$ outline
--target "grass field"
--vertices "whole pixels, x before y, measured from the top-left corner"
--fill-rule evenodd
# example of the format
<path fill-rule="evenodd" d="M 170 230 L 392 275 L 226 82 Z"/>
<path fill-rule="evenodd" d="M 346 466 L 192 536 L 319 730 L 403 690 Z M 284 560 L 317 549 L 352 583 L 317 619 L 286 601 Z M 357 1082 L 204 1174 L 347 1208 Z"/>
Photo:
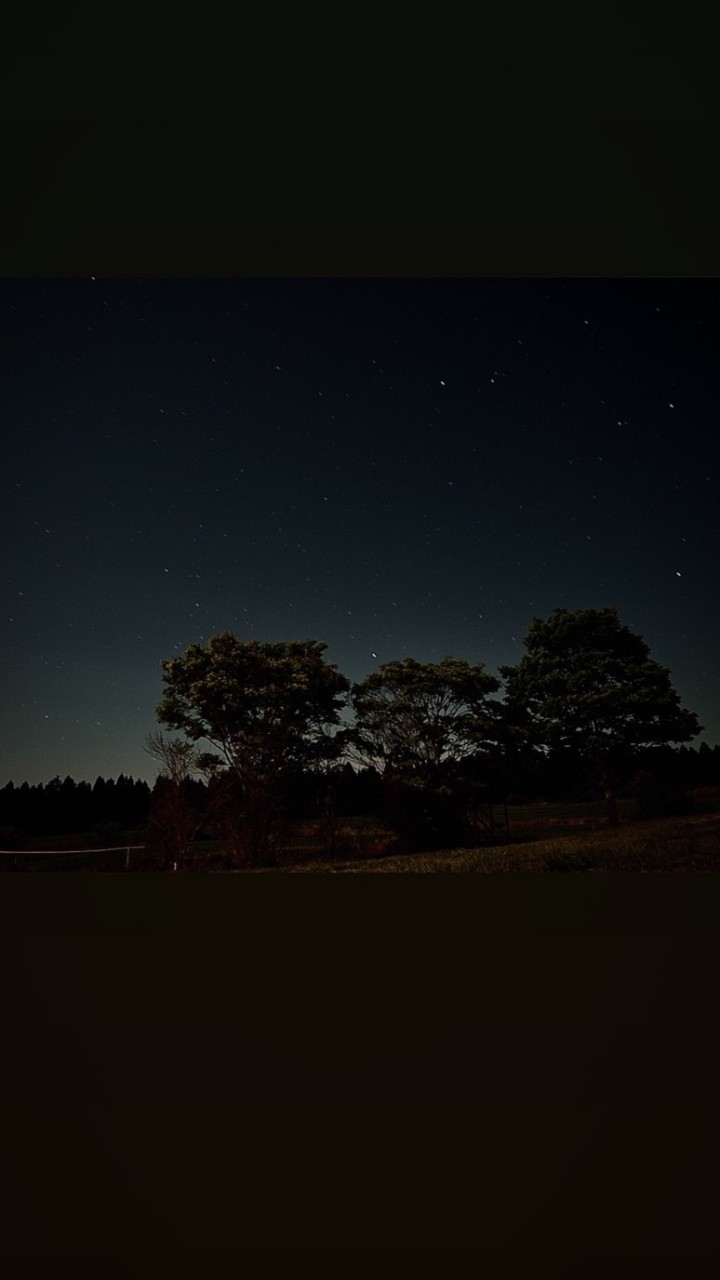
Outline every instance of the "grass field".
<path fill-rule="evenodd" d="M 632 823 L 614 830 L 587 830 L 581 835 L 561 835 L 475 849 L 443 850 L 350 862 L 316 862 L 288 869 L 298 872 L 373 873 L 475 873 L 616 872 L 621 871 L 666 872 L 697 871 L 710 872 L 720 870 L 720 812 L 691 818 L 664 819 Z"/>
<path fill-rule="evenodd" d="M 367 873 L 453 873 L 642 872 L 720 871 L 720 789 L 706 789 L 693 795 L 691 811 L 684 815 L 646 820 L 638 819 L 633 801 L 620 801 L 621 826 L 612 830 L 605 825 L 604 805 L 593 803 L 513 806 L 509 808 L 510 842 L 470 849 L 466 848 L 350 860 L 309 860 L 288 870 L 298 872 Z"/>
<path fill-rule="evenodd" d="M 619 802 L 621 826 L 613 830 L 606 826 L 604 804 L 594 802 L 516 805 L 508 807 L 510 835 L 508 842 L 489 841 L 477 848 L 442 849 L 423 853 L 399 853 L 393 833 L 382 822 L 370 817 L 347 817 L 339 830 L 336 853 L 328 853 L 321 825 L 311 820 L 293 823 L 278 854 L 277 867 L 261 869 L 260 874 L 287 873 L 454 873 L 655 872 L 720 871 L 720 787 L 693 791 L 688 812 L 680 816 L 641 820 L 633 800 Z M 125 869 L 124 848 L 107 855 L 84 852 L 98 842 L 82 835 L 34 839 L 31 851 L 4 854 L 0 860 L 0 871 L 121 871 Z M 254 873 L 230 861 L 217 840 L 199 840 L 178 871 L 224 871 Z M 170 870 L 148 851 L 132 852 L 129 869 L 136 871 Z M 143 831 L 132 831 L 125 835 L 127 845 L 143 844 Z"/>

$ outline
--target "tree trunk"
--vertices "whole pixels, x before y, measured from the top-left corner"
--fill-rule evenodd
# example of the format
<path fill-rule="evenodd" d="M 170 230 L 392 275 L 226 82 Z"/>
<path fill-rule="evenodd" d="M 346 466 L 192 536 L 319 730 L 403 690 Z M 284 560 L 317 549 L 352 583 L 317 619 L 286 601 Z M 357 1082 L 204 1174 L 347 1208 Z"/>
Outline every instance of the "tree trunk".
<path fill-rule="evenodd" d="M 615 827 L 620 825 L 620 821 L 618 813 L 616 797 L 614 788 L 612 784 L 604 783 L 604 791 L 607 809 L 608 826 Z"/>

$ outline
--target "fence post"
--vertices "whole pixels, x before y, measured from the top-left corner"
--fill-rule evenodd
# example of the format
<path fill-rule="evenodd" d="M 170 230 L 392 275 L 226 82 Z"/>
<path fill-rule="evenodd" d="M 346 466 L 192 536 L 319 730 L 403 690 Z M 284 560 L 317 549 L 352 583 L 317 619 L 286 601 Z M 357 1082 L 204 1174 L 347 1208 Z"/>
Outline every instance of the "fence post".
<path fill-rule="evenodd" d="M 130 867 L 130 847 L 128 847 L 126 851 L 125 868 L 126 871 L 129 871 Z"/>

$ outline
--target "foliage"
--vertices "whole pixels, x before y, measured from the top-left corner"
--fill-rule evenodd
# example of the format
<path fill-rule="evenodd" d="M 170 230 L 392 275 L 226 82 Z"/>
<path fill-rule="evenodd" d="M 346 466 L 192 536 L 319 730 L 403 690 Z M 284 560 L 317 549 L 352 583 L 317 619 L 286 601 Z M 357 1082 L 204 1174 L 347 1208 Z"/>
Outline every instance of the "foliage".
<path fill-rule="evenodd" d="M 356 716 L 355 747 L 361 758 L 378 767 L 387 775 L 434 782 L 440 766 L 457 763 L 496 742 L 498 705 L 489 701 L 488 695 L 499 689 L 499 681 L 485 672 L 482 662 L 473 667 L 466 662 L 447 657 L 438 663 L 421 663 L 411 658 L 385 664 L 353 687 L 351 700 Z"/>
<path fill-rule="evenodd" d="M 466 807 L 469 775 L 480 759 L 489 770 L 491 755 L 497 750 L 502 720 L 501 707 L 488 697 L 500 688 L 498 680 L 486 673 L 482 662 L 472 667 L 466 662 L 447 657 L 437 663 L 421 663 L 411 658 L 387 663 L 353 687 L 351 698 L 356 720 L 353 741 L 357 755 L 380 770 L 385 783 L 385 814 L 409 847 L 419 849 L 462 838 L 468 834 Z"/>
<path fill-rule="evenodd" d="M 349 685 L 347 679 L 322 657 L 327 646 L 317 641 L 269 642 L 241 641 L 228 630 L 210 638 L 206 644 L 191 644 L 182 657 L 162 661 L 165 695 L 156 712 L 161 725 L 184 732 L 191 741 L 206 740 L 217 749 L 240 783 L 248 851 L 255 860 L 270 857 L 281 808 L 282 779 L 291 771 L 318 766 L 322 762 L 340 757 L 346 732 L 338 729 L 341 711 Z"/>
<path fill-rule="evenodd" d="M 616 793 L 639 749 L 658 744 L 687 741 L 702 730 L 695 714 L 682 708 L 668 671 L 650 658 L 647 642 L 620 623 L 616 608 L 599 609 L 556 609 L 546 621 L 534 617 L 525 640 L 526 653 L 516 666 L 500 668 L 506 681 L 507 707 L 528 719 L 535 742 L 547 750 L 568 750 L 579 760 L 593 782 L 603 790 L 608 808 L 608 821 L 617 824 Z"/>

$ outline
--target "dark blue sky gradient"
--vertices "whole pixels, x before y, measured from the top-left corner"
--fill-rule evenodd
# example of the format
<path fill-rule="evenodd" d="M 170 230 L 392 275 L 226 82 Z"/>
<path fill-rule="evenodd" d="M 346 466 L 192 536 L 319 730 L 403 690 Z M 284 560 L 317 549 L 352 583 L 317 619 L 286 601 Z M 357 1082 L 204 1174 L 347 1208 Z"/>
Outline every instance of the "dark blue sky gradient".
<path fill-rule="evenodd" d="M 714 280 L 175 280 L 5 280 L 0 287 L 2 323 L 2 706 L 0 783 L 156 773 L 142 748 L 162 692 L 159 661 L 222 629 L 262 640 L 313 638 L 329 642 L 328 658 L 354 680 L 394 658 L 438 659 L 447 654 L 496 667 L 519 659 L 528 624 L 556 607 L 618 606 L 622 621 L 645 636 L 654 658 L 670 667 L 680 696 L 707 727 L 699 741 L 720 742 L 720 707 L 717 371 L 719 282 Z"/>

